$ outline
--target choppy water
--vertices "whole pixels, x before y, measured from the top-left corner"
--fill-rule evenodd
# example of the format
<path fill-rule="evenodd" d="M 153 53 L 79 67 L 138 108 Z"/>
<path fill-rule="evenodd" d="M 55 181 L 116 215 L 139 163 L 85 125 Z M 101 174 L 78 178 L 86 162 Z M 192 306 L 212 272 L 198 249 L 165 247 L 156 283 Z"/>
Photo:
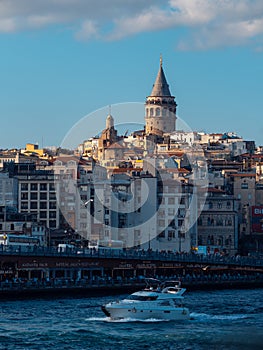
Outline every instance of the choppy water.
<path fill-rule="evenodd" d="M 124 296 L 74 298 L 42 299 L 11 301 L 0 301 L 0 349 L 93 349 L 122 350 L 139 349 L 164 350 L 181 349 L 185 350 L 196 349 L 225 349 L 229 350 L 236 349 L 242 350 L 246 349 L 263 350 L 263 289 L 254 290 L 236 290 L 200 292 L 190 292 L 185 295 L 185 302 L 191 312 L 191 321 L 177 322 L 155 320 L 139 321 L 133 320 L 111 321 L 100 311 L 100 305 L 112 300 L 119 299 Z"/>

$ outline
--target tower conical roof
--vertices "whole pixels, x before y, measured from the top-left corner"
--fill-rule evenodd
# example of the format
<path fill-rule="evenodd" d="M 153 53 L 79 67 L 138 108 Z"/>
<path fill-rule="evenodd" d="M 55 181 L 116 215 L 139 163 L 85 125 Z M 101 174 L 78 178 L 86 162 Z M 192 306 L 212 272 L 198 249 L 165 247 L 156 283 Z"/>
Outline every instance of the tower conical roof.
<path fill-rule="evenodd" d="M 155 97 L 156 96 L 171 96 L 168 83 L 167 83 L 166 79 L 162 66 L 162 58 L 160 58 L 160 67 L 154 84 L 153 87 L 152 91 L 150 95 L 151 96 Z"/>

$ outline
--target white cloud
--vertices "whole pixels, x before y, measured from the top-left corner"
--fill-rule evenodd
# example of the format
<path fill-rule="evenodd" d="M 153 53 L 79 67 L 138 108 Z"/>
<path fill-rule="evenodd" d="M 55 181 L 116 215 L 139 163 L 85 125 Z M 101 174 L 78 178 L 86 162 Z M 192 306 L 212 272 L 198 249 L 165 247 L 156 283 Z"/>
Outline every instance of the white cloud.
<path fill-rule="evenodd" d="M 24 30 L 32 30 L 47 27 L 51 25 L 69 26 L 77 31 L 74 34 L 77 39 L 86 40 L 94 39 L 105 40 L 117 40 L 144 32 L 172 29 L 189 28 L 187 37 L 183 37 L 178 45 L 178 49 L 203 49 L 213 47 L 248 44 L 256 38 L 258 47 L 262 46 L 263 26 L 263 0 L 124 0 L 44 0 L 40 1 L 32 0 L 10 0 L 8 1 L 0 1 L 0 32 L 12 32 Z"/>
<path fill-rule="evenodd" d="M 83 22 L 81 28 L 76 34 L 76 38 L 80 40 L 84 40 L 95 39 L 99 37 L 99 33 L 98 28 L 95 22 L 87 20 Z"/>
<path fill-rule="evenodd" d="M 0 32 L 4 32 L 2 33 L 9 32 L 14 32 L 16 29 L 15 21 L 11 18 L 5 18 L 1 20 L 0 21 Z"/>

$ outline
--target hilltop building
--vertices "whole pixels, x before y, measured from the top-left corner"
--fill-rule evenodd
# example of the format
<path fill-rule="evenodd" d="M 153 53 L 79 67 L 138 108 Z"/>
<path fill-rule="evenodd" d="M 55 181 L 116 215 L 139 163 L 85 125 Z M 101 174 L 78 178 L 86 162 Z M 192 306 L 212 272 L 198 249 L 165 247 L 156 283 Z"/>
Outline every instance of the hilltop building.
<path fill-rule="evenodd" d="M 173 133 L 176 129 L 176 109 L 177 105 L 175 101 L 175 97 L 171 95 L 168 83 L 167 82 L 162 65 L 162 58 L 160 58 L 160 65 L 159 69 L 151 94 L 147 97 L 145 105 L 145 130 L 146 134 L 152 134 L 163 135 L 163 133 Z"/>

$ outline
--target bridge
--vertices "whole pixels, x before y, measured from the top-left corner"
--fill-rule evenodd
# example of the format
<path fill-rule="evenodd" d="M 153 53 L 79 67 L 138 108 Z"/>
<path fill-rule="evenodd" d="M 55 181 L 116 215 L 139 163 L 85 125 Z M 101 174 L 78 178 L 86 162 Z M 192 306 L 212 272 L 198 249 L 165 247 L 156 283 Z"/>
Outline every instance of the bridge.
<path fill-rule="evenodd" d="M 151 277 L 161 276 L 165 278 L 177 276 L 184 278 L 187 276 L 201 276 L 203 277 L 215 275 L 219 276 L 229 274 L 257 276 L 263 275 L 263 258 L 259 257 L 245 256 L 200 255 L 192 253 L 188 254 L 186 253 L 162 252 L 149 250 L 147 251 L 134 249 L 124 250 L 116 250 L 106 249 L 102 250 L 88 249 L 79 249 L 60 252 L 55 248 L 31 247 L 26 251 L 22 251 L 18 249 L 4 249 L 5 247 L 1 247 L 0 252 L 0 281 L 11 280 L 15 278 L 30 280 L 33 278 L 38 280 L 62 278 L 73 280 L 79 280 L 83 279 L 91 281 L 97 278 L 109 278 L 113 280 L 128 278 Z"/>

